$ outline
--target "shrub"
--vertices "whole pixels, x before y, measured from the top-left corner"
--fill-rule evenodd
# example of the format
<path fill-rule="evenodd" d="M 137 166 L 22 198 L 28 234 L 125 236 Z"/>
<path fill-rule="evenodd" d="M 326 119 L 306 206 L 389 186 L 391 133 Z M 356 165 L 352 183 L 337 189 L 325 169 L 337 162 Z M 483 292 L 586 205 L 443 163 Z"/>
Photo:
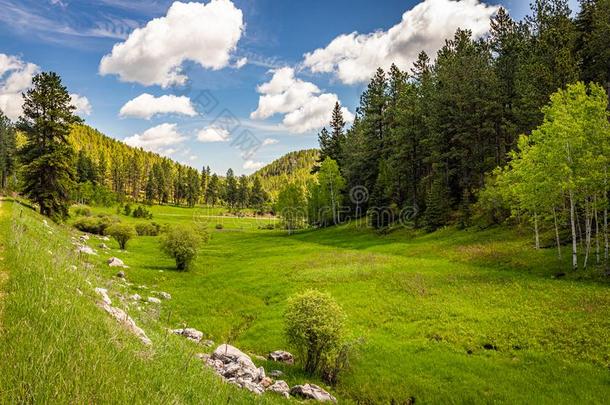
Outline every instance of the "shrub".
<path fill-rule="evenodd" d="M 201 236 L 191 227 L 183 226 L 170 227 L 161 237 L 161 250 L 168 255 L 175 259 L 177 269 L 181 271 L 187 270 L 197 254 L 198 248 L 202 240 Z"/>
<path fill-rule="evenodd" d="M 160 225 L 157 224 L 153 222 L 140 222 L 135 225 L 135 228 L 138 236 L 157 236 L 159 233 L 160 229 Z"/>
<path fill-rule="evenodd" d="M 152 219 L 152 213 L 147 209 L 141 206 L 137 206 L 135 210 L 133 210 L 132 215 L 135 218 L 141 218 Z"/>
<path fill-rule="evenodd" d="M 306 372 L 311 373 L 321 372 L 325 369 L 334 364 L 339 350 L 342 346 L 345 315 L 340 307 L 329 294 L 309 290 L 290 299 L 285 315 L 285 333 L 289 344 L 294 347 L 299 355 Z"/>
<path fill-rule="evenodd" d="M 127 202 L 123 208 L 123 211 L 124 215 L 129 216 L 131 214 L 132 210 L 131 205 L 128 203 Z"/>
<path fill-rule="evenodd" d="M 136 231 L 132 225 L 124 224 L 117 223 L 107 228 L 106 233 L 114 238 L 118 243 L 121 250 L 125 250 L 127 242 L 131 239 L 136 236 Z"/>
<path fill-rule="evenodd" d="M 103 234 L 101 227 L 101 223 L 99 218 L 83 217 L 76 220 L 73 224 L 74 227 L 80 231 L 95 234 L 99 234 L 99 235 Z"/>
<path fill-rule="evenodd" d="M 81 231 L 99 235 L 104 235 L 107 228 L 116 223 L 120 221 L 118 218 L 111 216 L 104 215 L 100 215 L 97 217 L 83 217 L 76 220 L 73 224 L 75 228 Z"/>
<path fill-rule="evenodd" d="M 220 230 L 221 230 L 225 227 L 222 224 L 218 223 L 217 225 L 216 223 L 215 229 Z"/>
<path fill-rule="evenodd" d="M 75 215 L 79 216 L 83 216 L 90 217 L 92 214 L 91 209 L 88 207 L 83 206 L 79 206 L 75 208 Z"/>

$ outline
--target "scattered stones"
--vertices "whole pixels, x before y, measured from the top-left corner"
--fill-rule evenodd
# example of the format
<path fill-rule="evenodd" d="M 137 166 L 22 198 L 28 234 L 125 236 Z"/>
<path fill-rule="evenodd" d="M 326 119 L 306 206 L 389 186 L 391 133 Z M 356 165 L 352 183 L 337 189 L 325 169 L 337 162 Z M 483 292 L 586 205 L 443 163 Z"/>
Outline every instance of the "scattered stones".
<path fill-rule="evenodd" d="M 163 299 L 167 300 L 171 300 L 171 298 L 172 298 L 170 294 L 166 292 L 159 292 L 158 295 L 159 296 Z"/>
<path fill-rule="evenodd" d="M 129 297 L 129 298 L 134 301 L 139 301 L 143 298 L 138 294 L 134 294 Z"/>
<path fill-rule="evenodd" d="M 157 304 L 161 304 L 161 300 L 155 297 L 148 297 L 147 300 L 149 303 Z"/>
<path fill-rule="evenodd" d="M 207 347 L 212 347 L 214 345 L 214 341 L 212 340 L 204 340 L 199 343 Z"/>
<path fill-rule="evenodd" d="M 278 370 L 273 370 L 269 372 L 269 376 L 273 378 L 276 378 L 281 377 L 284 373 L 282 371 Z"/>
<path fill-rule="evenodd" d="M 119 267 L 126 268 L 129 266 L 126 266 L 122 260 L 115 257 L 110 257 L 112 258 L 108 259 L 107 264 L 111 267 Z"/>
<path fill-rule="evenodd" d="M 171 330 L 172 333 L 183 336 L 192 341 L 196 343 L 200 343 L 203 338 L 204 334 L 204 333 L 200 331 L 193 328 L 184 328 L 182 329 L 177 329 Z"/>
<path fill-rule="evenodd" d="M 308 383 L 303 385 L 296 385 L 290 389 L 290 395 L 301 397 L 305 399 L 311 399 L 322 402 L 336 402 L 336 398 L 326 391 L 317 385 Z"/>
<path fill-rule="evenodd" d="M 110 238 L 107 236 L 99 236 L 98 239 L 104 241 L 110 241 Z"/>
<path fill-rule="evenodd" d="M 102 288 L 95 288 L 96 293 L 100 295 L 102 299 L 100 306 L 108 313 L 127 328 L 131 332 L 137 336 L 145 345 L 151 345 L 152 341 L 149 339 L 144 331 L 136 325 L 135 321 L 123 310 L 112 306 L 112 302 L 108 295 L 107 290 Z"/>
<path fill-rule="evenodd" d="M 97 254 L 91 247 L 87 246 L 78 246 L 77 249 L 77 253 L 79 253 L 91 255 L 97 255 Z"/>
<path fill-rule="evenodd" d="M 119 271 L 116 275 L 116 277 L 124 279 L 126 276 L 124 272 L 125 271 Z"/>
<path fill-rule="evenodd" d="M 264 370 L 257 368 L 252 361 L 250 357 L 231 345 L 223 344 L 218 347 L 214 352 L 211 357 L 206 360 L 206 364 L 211 367 L 222 377 L 228 382 L 257 394 L 262 394 L 265 390 L 261 380 L 265 379 Z"/>
<path fill-rule="evenodd" d="M 100 243 L 98 246 L 100 249 L 109 250 L 110 248 L 104 243 Z"/>
<path fill-rule="evenodd" d="M 293 364 L 294 362 L 294 357 L 291 353 L 284 351 L 279 350 L 277 351 L 271 352 L 268 357 L 271 360 L 284 363 L 287 364 Z"/>
<path fill-rule="evenodd" d="M 88 241 L 89 240 L 89 236 L 85 234 L 86 235 L 81 235 L 79 238 L 80 241 L 84 243 Z"/>
<path fill-rule="evenodd" d="M 267 388 L 267 391 L 271 391 L 279 394 L 287 398 L 290 396 L 290 388 L 286 382 L 282 380 L 277 381 Z"/>
<path fill-rule="evenodd" d="M 47 220 L 46 219 L 42 219 L 44 220 L 42 221 L 44 226 L 46 227 L 50 227 Z"/>

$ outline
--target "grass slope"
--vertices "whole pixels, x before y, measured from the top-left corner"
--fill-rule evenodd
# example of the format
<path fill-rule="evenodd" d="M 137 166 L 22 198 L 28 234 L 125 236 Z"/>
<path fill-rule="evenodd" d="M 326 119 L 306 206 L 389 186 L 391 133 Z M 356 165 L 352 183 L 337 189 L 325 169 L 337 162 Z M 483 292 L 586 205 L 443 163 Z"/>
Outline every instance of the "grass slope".
<path fill-rule="evenodd" d="M 21 205 L 5 201 L 0 208 L 0 241 L 5 245 L 3 267 L 9 270 L 10 279 L 1 287 L 3 292 L 0 337 L 0 403 L 173 403 L 263 403 L 286 402 L 270 395 L 259 398 L 223 383 L 192 356 L 201 349 L 180 337 L 168 335 L 158 310 L 152 306 L 139 313 L 132 308 L 128 309 L 154 342 L 152 348 L 147 348 L 94 304 L 99 298 L 92 289 L 97 286 L 110 288 L 115 304 L 121 305 L 118 295 L 122 290 L 119 282 L 114 282 L 107 267 L 90 267 L 74 253 L 74 248 L 70 243 L 70 233 L 62 227 L 44 227 L 41 217 Z"/>
<path fill-rule="evenodd" d="M 192 210 L 169 207 L 154 207 L 155 221 L 162 223 L 208 222 L 212 237 L 190 273 L 175 272 L 171 260 L 159 255 L 156 237 L 139 237 L 131 242 L 126 253 L 112 252 L 132 267 L 126 271 L 131 282 L 171 293 L 174 297 L 160 312 L 174 326 L 184 323 L 208 333 L 216 342 L 227 341 L 256 354 L 286 348 L 282 332 L 282 316 L 288 296 L 310 288 L 331 292 L 349 315 L 349 330 L 353 337 L 364 339 L 357 356 L 334 392 L 344 401 L 366 403 L 406 403 L 414 398 L 419 403 L 482 403 L 497 402 L 542 403 L 604 403 L 610 394 L 610 296 L 607 282 L 591 274 L 579 274 L 555 280 L 552 275 L 568 266 L 557 262 L 554 250 L 534 251 L 528 239 L 503 229 L 474 232 L 448 229 L 420 237 L 405 230 L 381 237 L 355 224 L 289 236 L 279 231 L 258 231 L 258 220 L 218 218 L 201 209 Z M 283 368 L 291 385 L 306 379 L 296 368 Z M 221 231 L 213 228 L 219 221 L 225 226 Z M 266 370 L 278 366 L 265 363 Z M 124 221 L 136 221 L 122 216 Z"/>

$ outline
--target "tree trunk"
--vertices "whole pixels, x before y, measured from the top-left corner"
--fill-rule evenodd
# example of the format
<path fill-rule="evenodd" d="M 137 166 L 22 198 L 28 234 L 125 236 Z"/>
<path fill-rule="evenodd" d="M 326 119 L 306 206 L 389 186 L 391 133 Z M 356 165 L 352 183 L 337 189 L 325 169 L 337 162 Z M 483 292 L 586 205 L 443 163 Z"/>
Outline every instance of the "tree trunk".
<path fill-rule="evenodd" d="M 591 225 L 592 217 L 590 211 L 590 205 L 587 197 L 585 204 L 585 256 L 583 265 L 583 269 L 587 269 L 589 255 L 590 251 L 591 241 Z"/>
<path fill-rule="evenodd" d="M 596 264 L 599 265 L 600 263 L 600 253 L 599 232 L 598 214 L 597 205 L 597 197 L 595 197 L 594 202 L 594 213 L 595 229 L 595 233 L 596 255 Z"/>
<path fill-rule="evenodd" d="M 558 254 L 558 258 L 561 262 L 561 248 L 559 231 L 557 218 L 556 211 L 555 207 L 553 207 L 554 225 L 555 230 L 556 242 Z"/>
<path fill-rule="evenodd" d="M 575 213 L 575 206 L 573 192 L 571 189 L 569 193 L 570 207 L 570 220 L 571 224 L 572 244 L 572 266 L 573 270 L 578 270 L 577 251 L 578 247 L 577 246 L 578 241 L 577 240 L 576 232 Z"/>
<path fill-rule="evenodd" d="M 538 249 L 540 248 L 540 240 L 539 236 L 538 219 L 537 214 L 538 213 L 534 212 L 534 220 L 535 240 L 535 248 Z"/>

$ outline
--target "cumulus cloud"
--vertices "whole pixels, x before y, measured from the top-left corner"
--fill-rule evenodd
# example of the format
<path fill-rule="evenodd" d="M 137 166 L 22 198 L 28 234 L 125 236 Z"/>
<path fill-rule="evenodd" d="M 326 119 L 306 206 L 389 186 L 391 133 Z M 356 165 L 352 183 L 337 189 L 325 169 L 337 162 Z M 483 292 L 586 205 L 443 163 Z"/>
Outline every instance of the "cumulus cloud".
<path fill-rule="evenodd" d="M 158 114 L 169 114 L 173 113 L 196 117 L 197 113 L 191 101 L 188 97 L 184 96 L 164 95 L 159 97 L 155 97 L 147 93 L 145 93 L 127 102 L 121 109 L 119 115 L 122 117 L 133 117 L 149 119 Z"/>
<path fill-rule="evenodd" d="M 284 114 L 283 125 L 289 132 L 301 133 L 320 128 L 330 122 L 331 112 L 335 104 L 339 101 L 337 95 L 330 93 L 323 93 L 315 84 L 301 80 L 295 77 L 293 68 L 286 67 L 272 71 L 273 78 L 268 82 L 258 86 L 257 90 L 260 94 L 258 109 L 251 113 L 250 118 L 255 119 L 265 119 L 277 114 Z M 353 122 L 354 115 L 343 106 L 342 111 L 346 122 Z"/>
<path fill-rule="evenodd" d="M 276 139 L 272 138 L 267 138 L 263 140 L 262 146 L 265 146 L 277 144 L 280 142 Z"/>
<path fill-rule="evenodd" d="M 90 115 L 92 111 L 92 107 L 87 97 L 76 94 L 70 94 L 71 100 L 71 104 L 76 107 L 75 113 L 78 115 Z"/>
<path fill-rule="evenodd" d="M 23 62 L 19 57 L 0 53 L 0 108 L 10 120 L 15 120 L 21 115 L 23 102 L 22 95 L 32 84 L 32 78 L 40 70 L 38 66 L 32 63 Z"/>
<path fill-rule="evenodd" d="M 243 14 L 230 0 L 211 0 L 208 4 L 174 2 L 165 16 L 151 20 L 146 26 L 134 30 L 125 41 L 114 46 L 111 53 L 102 58 L 99 70 L 102 75 L 117 74 L 122 81 L 135 82 L 145 85 L 158 85 L 166 87 L 176 84 L 184 84 L 187 78 L 181 70 L 181 66 L 186 59 L 195 62 L 205 68 L 217 70 L 230 65 L 231 54 L 235 49 L 244 29 Z"/>
<path fill-rule="evenodd" d="M 146 150 L 167 155 L 175 152 L 177 150 L 173 147 L 184 142 L 187 138 L 178 131 L 176 124 L 163 123 L 163 124 L 150 128 L 142 133 L 131 136 L 124 139 L 124 142 L 128 145 L 135 147 L 140 147 Z"/>
<path fill-rule="evenodd" d="M 470 29 L 476 38 L 488 34 L 491 16 L 497 11 L 498 6 L 488 5 L 477 0 L 425 0 L 403 14 L 401 22 L 386 31 L 378 31 L 366 34 L 353 33 L 340 35 L 334 39 L 325 47 L 304 55 L 304 66 L 316 73 L 333 73 L 345 84 L 367 82 L 377 68 L 381 67 L 387 70 L 394 63 L 403 70 L 410 69 L 418 54 L 423 50 L 433 57 L 445 40 L 453 36 L 457 28 Z"/>
<path fill-rule="evenodd" d="M 265 166 L 265 163 L 251 160 L 246 160 L 243 165 L 243 169 L 250 170 L 257 170 Z"/>
<path fill-rule="evenodd" d="M 199 131 L 197 135 L 197 139 L 201 142 L 207 143 L 216 142 L 225 142 L 229 140 L 230 136 L 229 132 L 226 129 L 212 126 L 213 127 L 208 127 L 203 129 Z"/>

